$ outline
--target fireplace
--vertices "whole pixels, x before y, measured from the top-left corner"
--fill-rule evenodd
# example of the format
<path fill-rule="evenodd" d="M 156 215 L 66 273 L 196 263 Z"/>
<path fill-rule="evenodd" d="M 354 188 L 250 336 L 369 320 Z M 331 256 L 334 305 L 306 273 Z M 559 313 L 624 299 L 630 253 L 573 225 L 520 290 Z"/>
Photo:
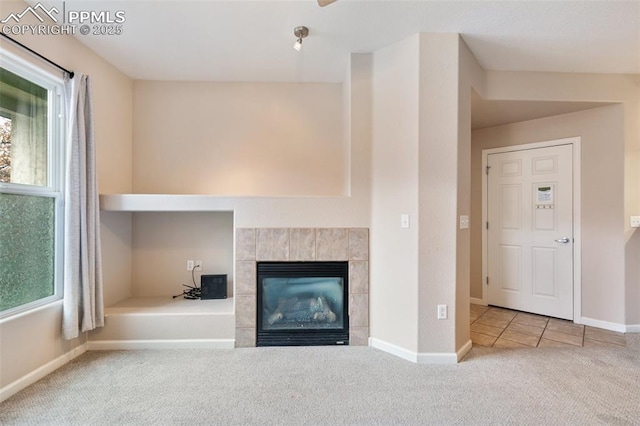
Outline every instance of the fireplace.
<path fill-rule="evenodd" d="M 343 281 L 348 286 L 348 345 L 353 346 L 367 346 L 369 337 L 369 237 L 367 228 L 237 228 L 235 232 L 235 264 L 233 282 L 233 292 L 236 330 L 235 346 L 239 348 L 255 347 L 257 343 L 258 325 L 258 290 L 257 263 L 282 262 L 300 263 L 305 262 L 345 262 L 348 266 L 348 281 Z M 336 339 L 332 344 L 341 341 Z"/>
<path fill-rule="evenodd" d="M 348 262 L 257 262 L 257 346 L 302 346 L 325 345 L 349 345 L 348 280 L 349 271 Z"/>

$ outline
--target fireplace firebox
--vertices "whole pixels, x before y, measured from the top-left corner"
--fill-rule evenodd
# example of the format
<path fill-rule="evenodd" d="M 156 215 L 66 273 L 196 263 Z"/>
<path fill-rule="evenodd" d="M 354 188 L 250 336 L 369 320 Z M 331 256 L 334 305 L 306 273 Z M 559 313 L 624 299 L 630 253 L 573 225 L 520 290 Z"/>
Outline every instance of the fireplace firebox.
<path fill-rule="evenodd" d="M 326 345 L 349 345 L 348 304 L 348 262 L 258 262 L 257 270 L 257 346 L 303 346 Z"/>

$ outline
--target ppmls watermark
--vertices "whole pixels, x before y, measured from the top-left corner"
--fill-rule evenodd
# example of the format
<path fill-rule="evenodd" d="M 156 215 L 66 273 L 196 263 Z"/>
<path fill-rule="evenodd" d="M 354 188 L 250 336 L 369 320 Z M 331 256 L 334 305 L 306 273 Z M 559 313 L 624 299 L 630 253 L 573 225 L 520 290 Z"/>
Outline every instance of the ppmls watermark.
<path fill-rule="evenodd" d="M 77 34 L 88 35 L 119 35 L 123 33 L 123 25 L 126 21 L 125 11 L 120 10 L 114 11 L 66 10 L 66 2 L 63 2 L 62 11 L 55 7 L 48 9 L 40 3 L 26 7 L 21 13 L 12 13 L 0 21 L 2 34 L 11 35 L 22 35 L 26 34 L 37 35 L 73 35 Z M 41 24 L 27 24 L 22 22 L 26 16 L 35 17 Z"/>

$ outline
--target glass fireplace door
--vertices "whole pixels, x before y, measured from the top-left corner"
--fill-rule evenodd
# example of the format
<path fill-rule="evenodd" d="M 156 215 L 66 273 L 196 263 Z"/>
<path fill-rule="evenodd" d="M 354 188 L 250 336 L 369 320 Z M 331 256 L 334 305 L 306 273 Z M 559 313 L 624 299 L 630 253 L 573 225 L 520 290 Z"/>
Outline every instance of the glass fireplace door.
<path fill-rule="evenodd" d="M 262 283 L 263 300 L 262 307 L 262 322 L 264 330 L 287 329 L 339 329 L 343 328 L 344 286 L 343 279 L 336 277 L 306 277 L 304 278 L 263 278 Z"/>
<path fill-rule="evenodd" d="M 260 262 L 258 266 L 257 346 L 348 344 L 348 262 Z"/>

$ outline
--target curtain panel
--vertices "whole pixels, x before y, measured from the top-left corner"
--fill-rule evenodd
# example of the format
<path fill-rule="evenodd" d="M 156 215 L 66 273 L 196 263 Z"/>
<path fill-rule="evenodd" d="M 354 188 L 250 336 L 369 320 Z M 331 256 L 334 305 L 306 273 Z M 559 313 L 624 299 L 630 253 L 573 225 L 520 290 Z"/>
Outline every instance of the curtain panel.
<path fill-rule="evenodd" d="M 63 334 L 66 339 L 78 338 L 79 332 L 89 331 L 104 325 L 104 313 L 100 234 L 99 203 L 97 184 L 96 154 L 94 131 L 91 86 L 90 77 L 77 73 L 74 78 L 65 80 L 68 125 L 67 130 L 65 194 L 65 226 L 63 324 Z"/>

